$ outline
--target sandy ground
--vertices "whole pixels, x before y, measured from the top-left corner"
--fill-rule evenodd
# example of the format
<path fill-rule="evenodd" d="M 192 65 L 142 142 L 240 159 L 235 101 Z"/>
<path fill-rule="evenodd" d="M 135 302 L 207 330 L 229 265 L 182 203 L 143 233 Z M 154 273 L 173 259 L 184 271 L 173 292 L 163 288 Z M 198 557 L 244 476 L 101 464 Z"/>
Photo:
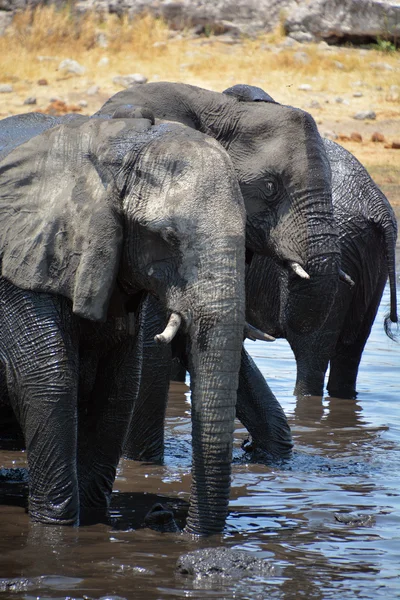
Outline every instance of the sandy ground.
<path fill-rule="evenodd" d="M 383 70 L 379 79 L 383 85 L 377 85 L 376 74 L 374 80 L 355 82 L 356 74 L 337 93 L 334 72 L 332 76 L 332 86 L 329 90 L 329 79 L 319 83 L 316 77 L 303 78 L 312 82 L 312 90 L 300 91 L 301 73 L 298 78 L 282 73 L 278 82 L 276 76 L 269 81 L 267 75 L 261 78 L 250 72 L 246 81 L 246 71 L 238 69 L 238 76 L 231 64 L 229 71 L 216 75 L 213 71 L 197 73 L 193 65 L 180 64 L 168 79 L 160 75 L 163 71 L 160 65 L 154 64 L 144 73 L 149 81 L 169 80 L 180 81 L 219 91 L 236 83 L 248 83 L 262 87 L 278 101 L 305 109 L 313 115 L 323 135 L 338 136 L 336 140 L 353 153 L 364 165 L 395 207 L 400 210 L 400 57 L 391 60 L 393 65 L 399 65 L 390 71 Z M 121 68 L 111 59 L 108 65 L 101 68 L 89 66 L 90 75 L 63 75 L 56 70 L 60 57 L 52 57 L 41 63 L 42 80 L 16 80 L 11 93 L 0 93 L 0 118 L 24 112 L 54 110 L 51 100 L 58 99 L 66 104 L 58 104 L 58 110 L 75 110 L 82 114 L 91 114 L 100 108 L 109 97 L 123 88 L 113 82 L 113 76 L 121 74 Z M 205 53 L 212 60 L 213 52 L 230 53 L 230 60 L 241 49 L 228 47 L 221 48 L 194 39 L 191 54 L 204 58 Z M 376 112 L 376 120 L 355 120 L 353 114 L 372 108 Z M 378 132 L 384 136 L 384 142 L 372 142 L 371 137 L 374 132 Z M 23 104 L 29 96 L 36 99 L 36 104 Z M 351 141 L 351 134 L 358 134 L 362 141 Z M 132 67 L 125 67 L 125 73 L 135 72 L 138 68 Z M 393 149 L 393 142 L 398 143 L 399 149 Z"/>

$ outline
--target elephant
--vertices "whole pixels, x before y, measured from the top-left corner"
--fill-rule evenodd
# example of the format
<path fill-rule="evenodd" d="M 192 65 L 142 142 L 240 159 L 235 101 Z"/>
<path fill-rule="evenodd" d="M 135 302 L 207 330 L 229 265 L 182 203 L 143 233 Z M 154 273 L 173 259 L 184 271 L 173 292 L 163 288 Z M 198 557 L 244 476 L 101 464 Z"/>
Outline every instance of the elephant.
<path fill-rule="evenodd" d="M 288 337 L 296 356 L 298 368 L 296 393 L 308 395 L 322 395 L 324 378 L 328 363 L 331 358 L 331 373 L 328 389 L 332 396 L 352 398 L 356 395 L 355 384 L 361 354 L 371 328 L 386 280 L 389 275 L 391 294 L 390 321 L 397 323 L 394 253 L 396 234 L 396 221 L 388 201 L 353 155 L 334 142 L 324 139 L 323 143 L 332 176 L 332 195 L 334 216 L 338 228 L 343 271 L 337 292 L 333 293 L 332 306 L 326 302 L 326 294 L 321 292 L 323 284 L 313 278 L 303 280 L 304 302 L 297 302 L 291 291 L 291 275 L 276 255 L 251 254 L 246 266 L 246 291 L 247 321 L 277 337 Z M 186 86 L 175 88 L 175 105 L 171 109 L 168 86 L 164 83 L 158 104 L 154 93 L 145 93 L 137 88 L 116 95 L 117 106 L 129 101 L 150 106 L 160 116 L 182 120 L 187 124 L 212 133 L 219 140 L 224 139 L 240 181 L 241 161 L 254 159 L 252 152 L 262 140 L 266 125 L 260 122 L 246 151 L 247 138 L 243 134 L 244 124 L 225 127 L 227 106 L 239 121 L 242 114 L 237 106 L 248 109 L 250 114 L 268 118 L 268 108 L 281 106 L 261 89 L 245 85 L 236 85 L 223 94 L 236 101 L 236 105 L 226 104 L 220 95 L 212 94 L 207 108 L 208 94 L 190 87 L 185 97 Z M 251 434 L 253 447 L 259 448 L 273 458 L 289 457 L 289 439 L 283 435 L 282 425 L 277 426 L 280 415 L 275 398 L 254 362 L 243 348 L 236 414 Z M 134 459 L 160 459 L 163 451 L 163 410 L 158 410 L 159 421 L 148 420 L 145 427 L 136 424 L 143 421 L 143 408 L 151 395 L 150 377 L 144 375 L 144 390 L 140 392 L 125 449 L 125 455 Z M 301 322 L 308 299 L 311 311 L 316 297 L 320 299 L 319 310 L 324 310 L 327 321 L 313 328 L 294 327 L 288 316 L 287 305 L 291 306 L 295 324 Z M 161 406 L 164 402 L 170 371 L 168 366 L 157 383 L 157 397 Z M 151 330 L 147 335 L 146 353 L 151 355 L 160 372 L 161 357 L 152 348 Z M 185 350 L 182 345 L 174 350 L 184 367 L 174 371 L 181 380 L 186 372 Z M 229 141 L 229 135 L 234 136 L 236 147 L 233 152 Z M 376 250 L 373 260 L 362 254 L 369 249 L 369 255 Z M 143 432 L 140 438 L 132 434 L 139 429 Z M 291 158 L 289 139 L 286 157 Z M 246 204 L 246 186 L 241 186 Z M 385 325 L 389 334 L 389 318 Z"/>
<path fill-rule="evenodd" d="M 59 525 L 77 525 L 87 512 L 106 511 L 139 383 L 141 356 L 137 328 L 141 310 L 149 295 L 158 298 L 166 316 L 156 340 L 166 346 L 178 329 L 187 341 L 191 376 L 193 454 L 191 499 L 185 531 L 198 535 L 216 533 L 224 528 L 229 498 L 232 444 L 238 376 L 244 327 L 245 209 L 234 169 L 227 152 L 214 139 L 179 123 L 155 122 L 150 110 L 115 111 L 111 118 L 84 117 L 54 121 L 52 117 L 25 115 L 0 122 L 0 139 L 4 140 L 0 156 L 0 363 L 10 401 L 24 434 L 29 468 L 29 514 L 33 521 Z M 2 128 L 11 135 L 1 137 Z M 17 135 L 12 145 L 13 126 Z"/>
<path fill-rule="evenodd" d="M 331 174 L 325 148 L 313 118 L 305 111 L 272 103 L 244 104 L 234 96 L 213 92 L 189 85 L 161 82 L 136 85 L 111 97 L 96 114 L 110 116 L 117 110 L 150 109 L 156 117 L 180 122 L 213 137 L 227 150 L 235 169 L 246 207 L 246 261 L 248 269 L 256 254 L 266 255 L 277 261 L 288 274 L 291 302 L 286 305 L 286 317 L 296 332 L 315 331 L 324 321 L 335 296 L 340 277 L 345 278 L 340 268 L 340 253 L 331 200 Z M 149 303 L 147 325 L 143 331 L 143 367 L 140 392 L 136 401 L 125 451 L 127 457 L 136 459 L 161 460 L 163 455 L 163 427 L 170 369 L 170 358 L 165 360 L 163 350 L 153 342 L 158 320 L 164 320 L 162 311 L 157 314 L 157 307 Z M 243 350 L 238 393 L 237 416 L 252 433 L 258 445 L 273 458 L 288 458 L 292 447 L 290 431 L 281 408 L 247 351 Z M 181 356 L 186 353 L 177 343 L 174 350 Z M 254 228 L 262 233 L 255 244 Z M 158 407 L 150 415 L 147 409 L 149 405 Z M 157 382 L 153 376 L 155 367 L 158 373 Z M 300 305 L 303 312 L 298 320 Z"/>
<path fill-rule="evenodd" d="M 328 311 L 325 324 L 314 332 L 297 332 L 292 329 L 285 314 L 285 305 L 291 301 L 290 285 L 285 269 L 268 257 L 255 256 L 246 274 L 246 302 L 247 320 L 257 327 L 263 328 L 277 338 L 286 338 L 293 350 L 297 365 L 297 378 L 294 394 L 322 396 L 328 363 L 330 367 L 327 389 L 331 397 L 354 399 L 357 395 L 356 384 L 360 360 L 378 310 L 385 285 L 388 279 L 390 288 L 390 309 L 385 321 L 385 331 L 392 339 L 391 324 L 398 323 L 396 286 L 395 250 L 397 234 L 396 218 L 388 200 L 357 159 L 348 151 L 333 141 L 324 138 L 324 143 L 332 171 L 332 197 L 335 221 L 338 227 L 342 267 L 352 279 L 353 286 L 341 281 L 332 306 Z M 272 98 L 262 90 L 253 86 L 237 85 L 223 92 L 231 96 L 236 96 L 242 102 L 275 102 Z M 302 307 L 298 306 L 300 319 Z"/>

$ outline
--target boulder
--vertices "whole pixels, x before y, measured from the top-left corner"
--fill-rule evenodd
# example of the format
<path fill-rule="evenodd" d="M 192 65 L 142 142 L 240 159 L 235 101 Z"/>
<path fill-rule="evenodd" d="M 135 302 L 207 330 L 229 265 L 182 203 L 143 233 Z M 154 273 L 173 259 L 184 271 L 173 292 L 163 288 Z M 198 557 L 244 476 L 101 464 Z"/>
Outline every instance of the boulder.
<path fill-rule="evenodd" d="M 379 37 L 393 41 L 398 40 L 400 36 L 400 3 L 396 0 L 315 0 L 311 2 L 301 1 L 289 13 L 284 24 L 286 33 L 298 41 L 303 41 L 304 35 L 314 41 L 323 40 L 332 43 L 350 41 L 354 43 L 375 40 Z"/>

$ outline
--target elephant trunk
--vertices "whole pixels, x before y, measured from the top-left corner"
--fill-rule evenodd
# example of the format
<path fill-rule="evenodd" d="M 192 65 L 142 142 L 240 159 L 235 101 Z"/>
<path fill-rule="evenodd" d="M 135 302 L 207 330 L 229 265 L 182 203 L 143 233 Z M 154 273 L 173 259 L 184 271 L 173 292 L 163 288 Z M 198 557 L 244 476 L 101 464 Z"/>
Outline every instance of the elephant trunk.
<path fill-rule="evenodd" d="M 317 198 L 309 196 L 297 200 L 298 211 L 292 225 L 292 233 L 286 233 L 286 239 L 296 240 L 297 246 L 294 253 L 294 260 L 299 257 L 298 261 L 310 278 L 308 280 L 289 270 L 288 281 L 288 288 L 289 292 L 285 309 L 285 321 L 288 328 L 297 333 L 309 333 L 318 329 L 322 326 L 333 303 L 339 285 L 340 251 L 338 235 L 332 212 L 330 194 L 322 193 Z M 302 237 L 298 232 L 303 228 L 304 232 Z"/>
<path fill-rule="evenodd" d="M 244 298 L 244 244 L 234 240 L 224 247 L 219 246 L 218 253 L 207 257 L 199 272 L 198 282 L 187 291 L 192 307 L 192 319 L 188 332 L 190 342 L 189 365 L 191 384 L 193 457 L 191 498 L 186 530 L 195 534 L 211 534 L 220 533 L 224 527 L 229 500 L 233 435 L 241 351 L 243 336 L 245 303 Z"/>

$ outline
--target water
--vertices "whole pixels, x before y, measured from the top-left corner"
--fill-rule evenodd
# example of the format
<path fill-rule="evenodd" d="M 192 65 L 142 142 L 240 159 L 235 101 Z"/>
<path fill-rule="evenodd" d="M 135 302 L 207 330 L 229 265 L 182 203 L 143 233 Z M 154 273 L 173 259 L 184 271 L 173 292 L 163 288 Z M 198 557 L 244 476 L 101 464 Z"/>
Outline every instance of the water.
<path fill-rule="evenodd" d="M 310 398 L 296 399 L 292 394 L 295 377 L 294 363 L 288 345 L 283 340 L 272 344 L 250 342 L 246 345 L 281 402 L 290 420 L 295 446 L 294 458 L 284 468 L 245 463 L 240 445 L 247 432 L 238 424 L 235 435 L 235 460 L 229 518 L 224 537 L 195 542 L 177 534 L 161 534 L 137 527 L 159 495 L 168 497 L 177 509 L 188 499 L 190 480 L 190 425 L 188 400 L 183 383 L 174 385 L 170 397 L 167 424 L 166 460 L 163 466 L 122 461 L 116 481 L 111 523 L 77 528 L 53 528 L 30 523 L 24 507 L 23 485 L 16 483 L 0 489 L 0 577 L 19 578 L 20 591 L 9 589 L 0 594 L 0 598 L 95 598 L 117 596 L 130 599 L 165 600 L 180 598 L 223 599 L 361 599 L 400 599 L 400 346 L 385 337 L 382 324 L 389 298 L 387 288 L 360 367 L 357 401 Z M 273 575 L 224 584 L 193 581 L 173 575 L 177 557 L 186 551 L 211 545 L 223 545 L 247 550 L 269 560 L 274 567 Z M 25 453 L 1 451 L 0 466 L 25 466 Z"/>

